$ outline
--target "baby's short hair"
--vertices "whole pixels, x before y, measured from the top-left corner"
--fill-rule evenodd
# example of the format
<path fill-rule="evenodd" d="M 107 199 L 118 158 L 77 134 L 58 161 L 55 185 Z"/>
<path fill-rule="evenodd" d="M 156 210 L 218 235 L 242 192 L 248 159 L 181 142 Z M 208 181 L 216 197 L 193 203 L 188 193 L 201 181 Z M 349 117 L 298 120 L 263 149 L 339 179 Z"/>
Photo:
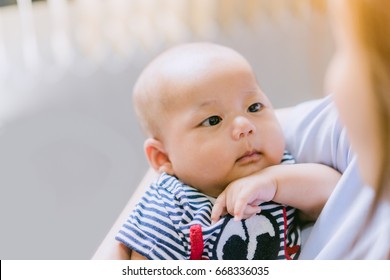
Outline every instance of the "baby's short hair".
<path fill-rule="evenodd" d="M 221 63 L 228 62 L 232 60 L 244 62 L 250 67 L 245 58 L 237 52 L 227 47 L 211 43 L 186 43 L 170 48 L 163 52 L 150 62 L 142 72 L 136 82 L 133 91 L 133 99 L 135 110 L 144 131 L 149 137 L 160 138 L 162 133 L 161 128 L 164 118 L 172 106 L 179 106 L 177 95 L 183 85 L 189 80 L 191 86 L 194 77 L 201 77 L 205 69 L 210 69 L 216 63 Z"/>

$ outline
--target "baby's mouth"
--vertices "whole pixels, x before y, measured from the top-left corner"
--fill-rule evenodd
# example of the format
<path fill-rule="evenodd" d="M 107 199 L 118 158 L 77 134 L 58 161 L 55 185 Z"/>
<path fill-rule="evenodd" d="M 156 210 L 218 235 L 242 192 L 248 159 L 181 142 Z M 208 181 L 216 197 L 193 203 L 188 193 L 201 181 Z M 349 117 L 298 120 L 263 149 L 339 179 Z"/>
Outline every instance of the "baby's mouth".
<path fill-rule="evenodd" d="M 261 157 L 261 153 L 255 150 L 251 150 L 246 152 L 236 160 L 237 163 L 244 164 L 253 163 L 259 161 Z"/>

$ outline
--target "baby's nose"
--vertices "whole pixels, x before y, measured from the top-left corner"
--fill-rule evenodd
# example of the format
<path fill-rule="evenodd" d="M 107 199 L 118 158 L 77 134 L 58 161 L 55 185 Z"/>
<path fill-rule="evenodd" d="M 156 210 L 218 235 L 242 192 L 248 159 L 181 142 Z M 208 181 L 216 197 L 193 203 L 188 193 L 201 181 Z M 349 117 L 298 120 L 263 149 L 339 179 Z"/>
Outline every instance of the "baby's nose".
<path fill-rule="evenodd" d="M 234 140 L 239 140 L 248 136 L 255 133 L 256 132 L 256 128 L 250 120 L 244 117 L 240 116 L 235 118 L 233 127 L 233 131 L 232 135 Z"/>

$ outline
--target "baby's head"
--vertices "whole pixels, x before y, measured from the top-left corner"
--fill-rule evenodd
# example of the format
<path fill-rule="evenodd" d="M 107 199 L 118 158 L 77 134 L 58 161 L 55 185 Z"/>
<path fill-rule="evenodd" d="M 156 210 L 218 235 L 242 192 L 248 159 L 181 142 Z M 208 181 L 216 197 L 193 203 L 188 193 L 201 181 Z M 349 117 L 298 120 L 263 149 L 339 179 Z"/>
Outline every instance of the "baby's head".
<path fill-rule="evenodd" d="M 135 109 L 148 138 L 145 142 L 145 151 L 149 162 L 156 171 L 163 172 L 176 176 L 183 182 L 196 188 L 208 195 L 215 197 L 232 181 L 251 174 L 268 166 L 280 163 L 284 150 L 284 141 L 282 132 L 269 101 L 259 87 L 251 67 L 244 57 L 230 48 L 209 43 L 190 43 L 171 48 L 161 54 L 149 64 L 141 74 L 134 88 L 134 99 Z"/>

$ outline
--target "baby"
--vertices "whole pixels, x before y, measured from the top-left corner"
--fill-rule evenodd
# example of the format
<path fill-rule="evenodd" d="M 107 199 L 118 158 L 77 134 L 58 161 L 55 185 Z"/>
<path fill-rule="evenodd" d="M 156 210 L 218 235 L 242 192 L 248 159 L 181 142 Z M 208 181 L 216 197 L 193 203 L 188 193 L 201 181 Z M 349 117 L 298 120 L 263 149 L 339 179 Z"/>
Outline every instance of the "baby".
<path fill-rule="evenodd" d="M 134 103 L 139 120 L 147 135 L 144 145 L 146 155 L 150 164 L 160 175 L 143 196 L 115 238 L 132 250 L 131 259 L 294 259 L 298 257 L 300 246 L 300 231 L 295 221 L 295 207 L 308 216 L 316 218 L 338 179 L 338 173 L 328 167 L 316 164 L 294 164 L 292 156 L 285 152 L 285 144 L 282 131 L 270 102 L 261 90 L 251 67 L 244 57 L 230 48 L 209 43 L 191 43 L 174 47 L 162 53 L 145 68 L 134 87 Z M 217 199 L 223 202 L 211 217 L 213 202 L 223 191 L 224 196 Z M 250 188 L 250 195 L 245 195 L 246 183 Z M 221 216 L 226 211 L 234 215 Z M 230 192 L 224 192 L 229 185 Z M 236 201 L 237 196 L 245 198 Z"/>

